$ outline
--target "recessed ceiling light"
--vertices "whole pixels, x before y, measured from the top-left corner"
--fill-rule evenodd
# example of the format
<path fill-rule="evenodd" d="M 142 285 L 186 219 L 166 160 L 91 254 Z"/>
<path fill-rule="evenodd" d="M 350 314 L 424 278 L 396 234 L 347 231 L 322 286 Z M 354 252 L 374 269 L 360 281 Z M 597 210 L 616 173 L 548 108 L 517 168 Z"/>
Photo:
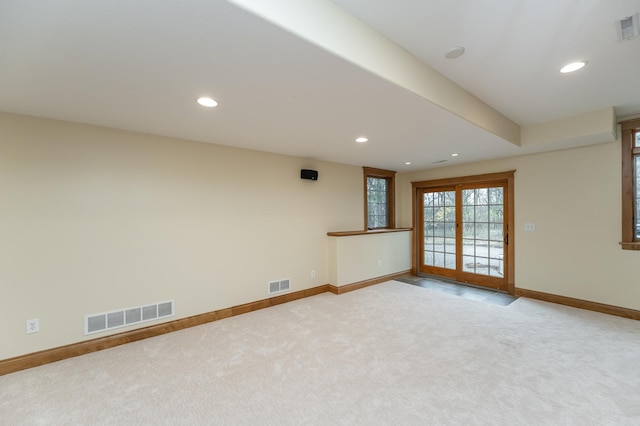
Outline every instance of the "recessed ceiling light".
<path fill-rule="evenodd" d="M 368 138 L 364 137 L 359 137 L 354 140 L 359 143 L 364 143 L 368 141 Z"/>
<path fill-rule="evenodd" d="M 457 153 L 452 153 L 451 155 L 452 157 L 456 157 L 460 155 Z"/>
<path fill-rule="evenodd" d="M 560 72 L 563 73 L 570 73 L 578 70 L 582 68 L 586 65 L 587 61 L 577 61 L 579 62 L 575 62 L 568 64 L 561 68 Z"/>
<path fill-rule="evenodd" d="M 405 162 L 405 165 L 411 165 L 411 162 Z"/>
<path fill-rule="evenodd" d="M 202 105 L 200 106 L 211 107 L 216 107 L 218 104 L 215 100 L 209 97 L 201 97 L 197 99 L 198 104 Z"/>
<path fill-rule="evenodd" d="M 462 46 L 455 46 L 446 52 L 444 56 L 449 59 L 454 59 L 459 57 L 465 52 L 465 48 Z"/>

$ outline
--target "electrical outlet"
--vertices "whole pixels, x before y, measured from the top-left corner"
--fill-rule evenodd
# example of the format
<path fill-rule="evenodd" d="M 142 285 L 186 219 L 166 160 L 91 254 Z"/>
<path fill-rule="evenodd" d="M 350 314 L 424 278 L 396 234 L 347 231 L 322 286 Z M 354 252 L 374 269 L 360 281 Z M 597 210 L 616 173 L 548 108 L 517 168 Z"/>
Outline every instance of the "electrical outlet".
<path fill-rule="evenodd" d="M 377 265 L 379 268 L 382 267 L 382 262 L 379 258 L 377 261 Z"/>
<path fill-rule="evenodd" d="M 316 272 L 317 271 L 313 270 L 311 272 L 311 277 L 314 278 L 316 277 Z"/>
<path fill-rule="evenodd" d="M 26 321 L 26 333 L 29 334 L 35 333 L 39 332 L 39 319 L 35 318 L 37 319 L 31 319 Z"/>

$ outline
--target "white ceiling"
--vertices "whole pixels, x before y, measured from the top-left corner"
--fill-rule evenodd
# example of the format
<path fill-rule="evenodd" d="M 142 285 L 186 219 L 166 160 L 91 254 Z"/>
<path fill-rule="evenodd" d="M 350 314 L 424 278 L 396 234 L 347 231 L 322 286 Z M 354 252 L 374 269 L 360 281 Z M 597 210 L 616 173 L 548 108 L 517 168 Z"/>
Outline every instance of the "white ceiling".
<path fill-rule="evenodd" d="M 180 2 L 149 0 L 56 0 L 3 0 L 0 4 L 0 111 L 90 124 L 298 156 L 313 159 L 403 171 L 436 167 L 432 163 L 447 159 L 449 164 L 522 154 L 527 150 L 467 121 L 464 114 L 446 110 L 425 97 L 376 74 L 236 5 L 237 1 L 185 0 Z M 616 29 L 616 21 L 640 10 L 640 0 L 515 0 L 511 1 L 359 0 L 262 0 L 261 5 L 305 7 L 313 19 L 314 8 L 335 3 L 396 44 L 433 68 L 522 127 L 614 106 L 619 116 L 640 114 L 640 86 L 636 76 L 640 66 L 640 37 L 622 43 Z M 589 60 L 587 68 L 572 75 L 559 75 L 558 68 L 577 58 Z M 196 105 L 195 98 L 205 94 L 215 97 L 221 105 L 211 110 Z M 464 45 L 467 53 L 453 61 L 442 55 L 454 45 Z M 357 145 L 353 139 L 366 134 L 371 142 Z M 343 28 L 325 23 L 327 33 Z"/>
<path fill-rule="evenodd" d="M 640 0 L 478 0 L 474 1 L 458 0 L 441 1 L 433 0 L 332 0 L 337 4 L 411 52 L 432 67 L 521 125 L 543 122 L 613 106 L 620 116 L 640 113 L 640 85 L 637 80 L 640 67 L 640 39 L 621 42 L 618 21 L 640 11 Z M 575 60 L 586 60 L 590 63 L 580 74 L 561 75 L 558 68 Z M 445 59 L 444 52 L 457 45 L 465 46 L 466 54 L 455 60 Z"/>

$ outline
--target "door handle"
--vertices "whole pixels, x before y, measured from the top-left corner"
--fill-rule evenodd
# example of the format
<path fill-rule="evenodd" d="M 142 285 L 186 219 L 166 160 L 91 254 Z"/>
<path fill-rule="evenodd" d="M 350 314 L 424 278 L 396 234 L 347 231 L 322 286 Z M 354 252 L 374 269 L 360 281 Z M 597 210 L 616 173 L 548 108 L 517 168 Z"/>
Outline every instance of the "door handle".
<path fill-rule="evenodd" d="M 506 234 L 504 240 L 504 242 L 507 246 L 509 243 L 509 236 L 510 235 Z"/>

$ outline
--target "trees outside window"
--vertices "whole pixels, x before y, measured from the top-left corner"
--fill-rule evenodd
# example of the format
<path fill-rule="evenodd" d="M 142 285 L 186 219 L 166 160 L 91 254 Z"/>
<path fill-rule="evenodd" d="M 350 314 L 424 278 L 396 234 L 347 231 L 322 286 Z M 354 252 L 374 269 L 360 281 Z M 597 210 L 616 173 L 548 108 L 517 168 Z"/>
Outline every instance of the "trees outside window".
<path fill-rule="evenodd" d="M 365 213 L 365 229 L 369 230 L 391 228 L 395 228 L 395 171 L 363 167 L 364 177 Z"/>

